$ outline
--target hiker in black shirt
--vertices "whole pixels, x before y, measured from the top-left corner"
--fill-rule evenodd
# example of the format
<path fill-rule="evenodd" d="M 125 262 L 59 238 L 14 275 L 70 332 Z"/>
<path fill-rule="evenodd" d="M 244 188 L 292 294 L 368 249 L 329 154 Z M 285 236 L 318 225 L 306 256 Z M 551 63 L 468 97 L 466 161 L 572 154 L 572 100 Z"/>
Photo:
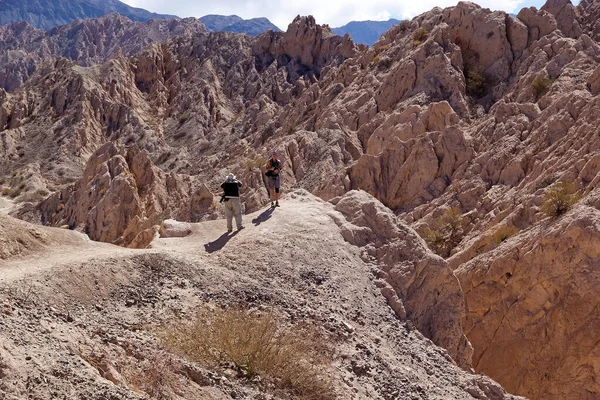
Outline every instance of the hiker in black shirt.
<path fill-rule="evenodd" d="M 265 173 L 267 177 L 267 186 L 269 190 L 270 197 L 271 203 L 271 207 L 279 207 L 280 187 L 280 174 L 281 168 L 283 164 L 277 157 L 277 151 L 273 151 L 270 159 L 266 163 Z"/>
<path fill-rule="evenodd" d="M 231 233 L 233 228 L 232 221 L 234 215 L 238 232 L 239 231 L 245 228 L 242 223 L 242 214 L 240 196 L 240 188 L 242 187 L 242 183 L 238 180 L 234 174 L 231 173 L 226 176 L 226 181 L 221 184 L 221 187 L 224 191 L 222 199 L 225 205 L 225 211 L 227 222 L 227 231 Z"/>

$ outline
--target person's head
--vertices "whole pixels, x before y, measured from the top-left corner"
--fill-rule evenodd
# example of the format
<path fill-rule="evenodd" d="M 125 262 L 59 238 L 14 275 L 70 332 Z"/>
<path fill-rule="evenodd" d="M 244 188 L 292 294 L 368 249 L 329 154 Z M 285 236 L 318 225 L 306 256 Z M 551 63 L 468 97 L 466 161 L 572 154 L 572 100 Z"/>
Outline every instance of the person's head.
<path fill-rule="evenodd" d="M 271 157 L 273 160 L 277 159 L 277 156 L 278 154 L 276 150 L 275 149 L 272 153 Z"/>
<path fill-rule="evenodd" d="M 232 173 L 229 173 L 226 177 L 226 181 L 229 182 L 234 182 L 236 180 L 236 176 Z"/>

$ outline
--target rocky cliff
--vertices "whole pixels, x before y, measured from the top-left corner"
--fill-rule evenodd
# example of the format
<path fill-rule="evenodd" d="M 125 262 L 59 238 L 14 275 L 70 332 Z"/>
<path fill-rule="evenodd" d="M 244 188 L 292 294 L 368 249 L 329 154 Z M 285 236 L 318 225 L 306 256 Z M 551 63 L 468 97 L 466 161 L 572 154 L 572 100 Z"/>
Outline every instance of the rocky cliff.
<path fill-rule="evenodd" d="M 328 201 L 354 189 L 365 191 L 392 210 L 393 216 L 411 227 L 443 258 L 431 258 L 407 245 L 411 232 L 398 239 L 394 235 L 405 228 L 375 229 L 376 234 L 362 234 L 362 227 L 384 224 L 392 218 L 375 206 L 339 203 L 352 216 L 343 237 L 351 243 L 364 247 L 366 256 L 383 266 L 379 282 L 389 301 L 444 307 L 446 315 L 430 316 L 396 306 L 396 313 L 410 315 L 429 338 L 446 347 L 460 365 L 472 364 L 474 369 L 491 375 L 511 391 L 536 399 L 594 399 L 600 392 L 596 376 L 599 335 L 592 318 L 600 300 L 597 292 L 598 240 L 600 141 L 595 127 L 600 87 L 600 46 L 594 33 L 599 15 L 595 2 L 582 1 L 576 8 L 567 0 L 550 0 L 542 9 L 524 8 L 514 17 L 464 2 L 446 9 L 437 8 L 394 27 L 371 48 L 359 47 L 308 17 L 296 18 L 285 32 L 268 32 L 255 38 L 227 33 L 190 33 L 152 44 L 130 57 L 120 53 L 107 63 L 83 67 L 65 59 L 47 61 L 18 91 L 0 94 L 0 174 L 4 193 L 20 201 L 31 201 L 70 186 L 74 204 L 86 196 L 87 183 L 79 181 L 90 156 L 109 141 L 118 147 L 137 145 L 164 174 L 191 175 L 215 194 L 225 173 L 233 170 L 247 185 L 244 198 L 248 213 L 268 202 L 260 167 L 271 150 L 278 149 L 284 161 L 284 190 L 299 186 Z M 405 271 L 414 271 L 423 280 L 407 281 Z M 87 215 L 83 220 L 91 236 L 96 229 Z M 92 196 L 88 207 L 101 203 L 101 196 Z M 65 224 L 66 213 L 52 223 Z M 443 285 L 449 290 L 437 294 L 436 286 Z M 154 218 L 159 208 L 143 217 Z M 39 213 L 45 207 L 32 205 Z"/>

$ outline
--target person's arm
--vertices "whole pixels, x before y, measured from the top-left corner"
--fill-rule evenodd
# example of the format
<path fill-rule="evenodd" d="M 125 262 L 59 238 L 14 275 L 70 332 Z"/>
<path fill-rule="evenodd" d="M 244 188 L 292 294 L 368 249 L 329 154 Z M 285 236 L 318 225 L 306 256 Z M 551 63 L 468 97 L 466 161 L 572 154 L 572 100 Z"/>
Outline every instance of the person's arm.
<path fill-rule="evenodd" d="M 270 160 L 267 160 L 266 165 L 266 171 L 272 170 L 274 169 L 271 165 Z"/>

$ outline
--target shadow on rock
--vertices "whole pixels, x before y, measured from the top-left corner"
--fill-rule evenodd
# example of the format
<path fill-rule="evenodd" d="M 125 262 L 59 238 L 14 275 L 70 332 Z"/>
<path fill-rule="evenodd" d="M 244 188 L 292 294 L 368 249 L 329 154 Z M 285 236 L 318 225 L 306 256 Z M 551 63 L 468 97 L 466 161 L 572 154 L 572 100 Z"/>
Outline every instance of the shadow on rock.
<path fill-rule="evenodd" d="M 275 209 L 271 207 L 262 212 L 262 213 L 252 220 L 252 223 L 257 226 L 258 225 L 263 222 L 267 221 L 271 216 L 274 210 Z"/>
<path fill-rule="evenodd" d="M 204 245 L 205 249 L 208 253 L 212 253 L 220 250 L 226 245 L 229 240 L 235 236 L 238 232 L 236 231 L 230 234 L 228 233 L 223 233 L 219 238 L 211 242 L 209 242 Z"/>

